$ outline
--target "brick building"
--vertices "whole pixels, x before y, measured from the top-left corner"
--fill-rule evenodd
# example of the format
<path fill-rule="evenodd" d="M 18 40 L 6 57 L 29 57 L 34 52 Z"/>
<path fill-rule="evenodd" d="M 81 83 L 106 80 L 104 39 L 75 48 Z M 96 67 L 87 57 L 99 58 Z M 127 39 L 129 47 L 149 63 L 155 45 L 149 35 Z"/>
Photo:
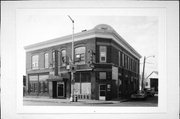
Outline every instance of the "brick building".
<path fill-rule="evenodd" d="M 74 74 L 75 82 L 72 82 L 71 79 L 70 67 L 71 61 L 72 35 L 70 35 L 50 40 L 31 45 L 25 47 L 26 53 L 26 71 L 27 75 L 26 88 L 27 95 L 46 96 L 53 98 L 69 98 L 72 93 L 74 86 L 74 94 L 78 96 L 78 98 L 83 98 L 101 100 L 108 100 L 115 99 L 121 97 L 127 97 L 138 89 L 139 85 L 139 59 L 142 57 L 109 25 L 101 24 L 94 27 L 93 29 L 74 34 L 74 62 L 76 71 Z"/>

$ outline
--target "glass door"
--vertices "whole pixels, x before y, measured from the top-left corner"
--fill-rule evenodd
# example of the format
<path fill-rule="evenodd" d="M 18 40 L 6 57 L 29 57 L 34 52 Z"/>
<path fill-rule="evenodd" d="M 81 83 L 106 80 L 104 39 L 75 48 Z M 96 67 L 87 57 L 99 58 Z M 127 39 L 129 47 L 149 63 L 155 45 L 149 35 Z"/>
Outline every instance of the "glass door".
<path fill-rule="evenodd" d="M 100 84 L 99 87 L 99 100 L 106 100 L 106 85 L 104 84 Z"/>

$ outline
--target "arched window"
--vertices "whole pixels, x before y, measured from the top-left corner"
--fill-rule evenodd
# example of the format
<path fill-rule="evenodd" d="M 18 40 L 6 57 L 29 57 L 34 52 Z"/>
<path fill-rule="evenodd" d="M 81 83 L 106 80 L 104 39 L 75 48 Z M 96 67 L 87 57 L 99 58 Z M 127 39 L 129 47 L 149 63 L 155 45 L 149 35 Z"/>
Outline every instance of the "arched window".
<path fill-rule="evenodd" d="M 49 68 L 49 55 L 50 54 L 46 53 L 44 55 L 44 66 L 45 68 Z"/>
<path fill-rule="evenodd" d="M 85 47 L 79 47 L 75 48 L 75 61 L 74 59 L 75 63 L 76 64 L 85 64 Z"/>
<path fill-rule="evenodd" d="M 55 65 L 55 50 L 53 50 L 52 53 L 52 66 L 54 69 Z"/>
<path fill-rule="evenodd" d="M 62 66 L 65 66 L 66 64 L 66 50 L 64 49 L 65 50 L 61 50 L 61 62 Z"/>
<path fill-rule="evenodd" d="M 39 65 L 39 56 L 38 55 L 34 55 L 33 57 L 32 55 L 32 64 L 31 65 L 32 69 L 38 69 Z"/>

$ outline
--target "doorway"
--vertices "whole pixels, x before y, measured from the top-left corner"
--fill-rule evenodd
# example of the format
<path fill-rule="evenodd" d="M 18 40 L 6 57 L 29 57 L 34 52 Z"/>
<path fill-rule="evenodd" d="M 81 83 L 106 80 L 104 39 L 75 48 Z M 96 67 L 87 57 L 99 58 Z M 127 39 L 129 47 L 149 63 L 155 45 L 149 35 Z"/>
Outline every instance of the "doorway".
<path fill-rule="evenodd" d="M 57 82 L 57 97 L 64 97 L 64 82 Z"/>
<path fill-rule="evenodd" d="M 106 100 L 106 85 L 104 84 L 100 84 L 99 87 L 99 100 Z"/>

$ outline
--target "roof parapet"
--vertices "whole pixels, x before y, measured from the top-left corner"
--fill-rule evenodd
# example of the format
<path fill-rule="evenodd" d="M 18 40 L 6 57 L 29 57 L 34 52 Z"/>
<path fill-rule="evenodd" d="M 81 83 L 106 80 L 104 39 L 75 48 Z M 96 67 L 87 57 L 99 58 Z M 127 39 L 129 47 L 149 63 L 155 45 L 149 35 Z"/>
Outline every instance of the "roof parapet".
<path fill-rule="evenodd" d="M 129 49 L 131 53 L 132 52 L 135 53 L 138 58 L 139 58 L 143 57 L 131 46 L 113 29 L 110 25 L 104 24 L 98 24 L 100 25 L 96 25 L 93 29 L 87 30 L 83 30 L 82 32 L 76 33 L 74 34 L 74 38 L 76 42 L 76 39 L 80 39 L 81 37 L 85 37 L 89 35 L 89 36 L 92 35 L 90 36 L 95 36 L 99 33 L 107 33 L 112 34 L 110 35 L 117 37 L 115 38 L 119 40 L 116 42 L 119 42 L 125 46 L 123 47 L 128 47 L 124 49 Z M 71 35 L 66 35 L 68 36 L 65 36 L 57 38 L 42 42 L 30 45 L 24 47 L 24 49 L 29 51 L 31 49 L 38 49 L 38 46 L 40 50 L 40 46 L 42 48 L 41 46 L 46 47 L 42 45 L 47 45 L 47 47 L 53 46 L 54 43 L 60 44 L 65 43 L 71 42 Z M 96 35 L 93 35 L 94 34 Z"/>

